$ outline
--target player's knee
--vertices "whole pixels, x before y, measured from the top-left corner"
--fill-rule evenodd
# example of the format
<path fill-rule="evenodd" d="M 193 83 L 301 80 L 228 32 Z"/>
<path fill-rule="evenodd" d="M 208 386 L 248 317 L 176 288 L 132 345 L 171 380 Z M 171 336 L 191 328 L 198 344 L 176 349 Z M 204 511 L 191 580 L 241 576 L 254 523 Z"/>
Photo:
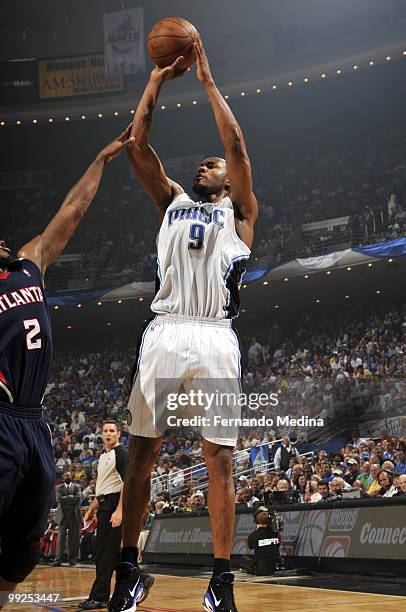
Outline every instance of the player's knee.
<path fill-rule="evenodd" d="M 162 443 L 161 438 L 157 439 L 138 437 L 132 437 L 130 444 L 130 455 L 129 460 L 130 474 L 131 472 L 131 467 L 133 464 L 138 474 L 144 471 L 150 471 L 154 464 Z"/>
<path fill-rule="evenodd" d="M 39 558 L 40 546 L 39 542 L 16 541 L 14 540 L 9 543 L 2 541 L 2 549 L 0 557 L 0 576 L 5 580 L 15 583 L 19 583 L 25 580 L 35 567 Z"/>
<path fill-rule="evenodd" d="M 220 448 L 219 451 L 212 456 L 207 461 L 207 465 L 211 476 L 216 476 L 225 480 L 226 481 L 232 477 L 232 453 L 230 453 L 228 449 Z"/>

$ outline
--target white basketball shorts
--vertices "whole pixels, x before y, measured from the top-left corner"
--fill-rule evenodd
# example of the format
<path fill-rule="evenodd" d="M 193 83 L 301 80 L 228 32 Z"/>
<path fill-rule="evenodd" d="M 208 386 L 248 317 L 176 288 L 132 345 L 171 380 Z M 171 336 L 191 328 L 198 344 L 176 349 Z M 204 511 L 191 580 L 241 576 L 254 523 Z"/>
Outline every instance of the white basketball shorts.
<path fill-rule="evenodd" d="M 219 445 L 235 446 L 238 434 L 238 421 L 241 416 L 239 399 L 241 391 L 240 382 L 240 352 L 238 339 L 228 319 L 211 319 L 167 314 L 155 316 L 144 332 L 138 357 L 137 372 L 128 405 L 128 428 L 130 433 L 137 436 L 156 438 L 162 436 L 167 429 L 183 429 L 187 426 L 200 430 L 204 438 Z"/>

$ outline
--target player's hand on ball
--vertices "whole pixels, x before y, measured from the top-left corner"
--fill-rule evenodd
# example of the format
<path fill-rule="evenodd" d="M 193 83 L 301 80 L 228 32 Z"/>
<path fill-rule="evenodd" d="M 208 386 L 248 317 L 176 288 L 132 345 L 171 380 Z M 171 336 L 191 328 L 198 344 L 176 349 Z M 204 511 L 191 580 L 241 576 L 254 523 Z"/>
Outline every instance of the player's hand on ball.
<path fill-rule="evenodd" d="M 198 35 L 194 44 L 196 56 L 197 72 L 197 76 L 200 81 L 205 82 L 213 81 L 209 64 L 208 60 L 200 35 Z"/>
<path fill-rule="evenodd" d="M 163 81 L 172 80 L 179 77 L 183 76 L 188 69 L 181 69 L 180 67 L 184 58 L 183 56 L 179 56 L 171 65 L 163 68 L 160 68 L 157 66 L 152 70 L 151 77 L 156 78 L 162 79 Z"/>
<path fill-rule="evenodd" d="M 132 124 L 129 124 L 125 130 L 112 142 L 103 149 L 96 158 L 109 162 L 116 157 L 129 145 L 135 141 L 135 138 L 130 136 Z"/>
<path fill-rule="evenodd" d="M 112 527 L 118 527 L 121 525 L 122 519 L 122 511 L 118 509 L 116 509 L 114 513 L 111 516 L 110 522 L 112 523 Z"/>

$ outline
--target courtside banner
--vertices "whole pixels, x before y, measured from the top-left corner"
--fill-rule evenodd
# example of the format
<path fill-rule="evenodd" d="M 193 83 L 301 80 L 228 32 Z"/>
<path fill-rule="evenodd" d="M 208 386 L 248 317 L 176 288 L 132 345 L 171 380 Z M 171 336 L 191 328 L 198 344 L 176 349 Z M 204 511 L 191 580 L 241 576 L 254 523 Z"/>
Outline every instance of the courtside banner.
<path fill-rule="evenodd" d="M 202 516 L 174 514 L 169 518 L 154 520 L 144 552 L 149 553 L 168 553 L 185 555 L 202 554 L 213 554 L 212 536 L 209 516 Z M 255 526 L 253 520 L 252 513 L 237 515 L 235 524 L 232 555 L 239 555 L 249 554 L 247 543 L 248 536 L 253 530 Z"/>
<path fill-rule="evenodd" d="M 103 53 L 94 53 L 96 54 L 47 59 L 38 61 L 39 89 L 39 95 L 41 99 L 50 98 L 80 96 L 85 95 L 104 94 L 110 92 L 119 92 L 124 90 L 123 76 L 105 78 L 105 61 Z"/>
<path fill-rule="evenodd" d="M 104 37 L 104 51 L 106 60 L 105 73 L 109 77 L 145 71 L 144 35 L 143 14 L 143 7 L 123 11 L 110 13 L 103 15 Z"/>
<path fill-rule="evenodd" d="M 323 504 L 317 504 L 316 508 L 309 509 L 309 505 L 278 506 L 277 511 L 282 513 L 284 524 L 281 551 L 283 556 L 305 558 L 400 560 L 405 560 L 406 535 L 406 502 L 406 498 L 399 497 L 386 500 L 377 500 L 375 505 L 370 501 L 361 508 L 362 500 L 357 507 L 355 502 L 335 502 L 323 508 Z M 175 514 L 154 520 L 145 549 L 145 553 L 179 554 L 179 564 L 188 555 L 212 554 L 212 543 L 209 516 L 202 516 Z M 232 555 L 248 555 L 247 537 L 255 528 L 251 511 L 244 510 L 242 514 L 237 514 L 235 524 Z"/>

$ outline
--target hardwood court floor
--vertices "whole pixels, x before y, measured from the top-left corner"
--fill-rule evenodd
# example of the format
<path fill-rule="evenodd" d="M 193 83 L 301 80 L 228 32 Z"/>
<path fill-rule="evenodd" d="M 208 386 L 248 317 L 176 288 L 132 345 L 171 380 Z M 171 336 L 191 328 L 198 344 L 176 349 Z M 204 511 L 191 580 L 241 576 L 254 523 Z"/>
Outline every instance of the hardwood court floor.
<path fill-rule="evenodd" d="M 237 582 L 235 588 L 236 598 L 239 612 L 323 612 L 377 612 L 383 609 L 387 611 L 406 612 L 406 598 L 393 596 L 291 586 L 242 583 Z M 77 604 L 87 597 L 95 574 L 93 568 L 38 567 L 18 589 L 19 593 L 59 593 L 60 597 L 56 603 L 7 605 L 4 612 L 29 610 L 38 612 L 44 610 L 55 612 L 77 609 Z M 147 600 L 137 608 L 137 612 L 201 612 L 200 603 L 207 584 L 207 580 L 174 576 L 155 575 L 155 583 Z"/>

